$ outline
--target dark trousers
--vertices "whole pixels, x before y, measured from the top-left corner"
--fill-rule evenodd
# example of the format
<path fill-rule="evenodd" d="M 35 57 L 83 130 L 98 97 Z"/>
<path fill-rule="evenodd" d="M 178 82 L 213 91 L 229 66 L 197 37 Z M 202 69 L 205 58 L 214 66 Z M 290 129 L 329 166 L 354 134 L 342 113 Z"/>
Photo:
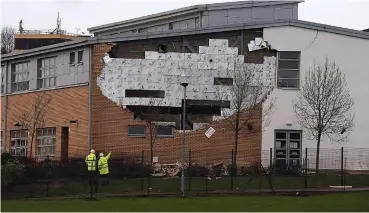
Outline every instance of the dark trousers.
<path fill-rule="evenodd" d="M 102 185 L 105 186 L 105 185 L 109 185 L 109 176 L 108 178 L 109 172 L 108 174 L 100 175 L 102 181 Z"/>
<path fill-rule="evenodd" d="M 98 179 L 97 172 L 95 171 L 89 171 L 89 183 L 91 191 L 91 194 L 93 194 L 93 192 L 97 193 L 98 191 Z"/>

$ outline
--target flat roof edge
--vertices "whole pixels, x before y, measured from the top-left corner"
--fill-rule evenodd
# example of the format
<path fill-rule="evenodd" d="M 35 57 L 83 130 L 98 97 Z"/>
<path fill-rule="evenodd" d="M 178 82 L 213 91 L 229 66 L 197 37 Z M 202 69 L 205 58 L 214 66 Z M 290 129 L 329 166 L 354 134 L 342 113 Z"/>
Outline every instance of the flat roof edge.
<path fill-rule="evenodd" d="M 86 29 L 91 33 L 95 33 L 100 32 L 107 28 L 116 28 L 120 26 L 118 25 L 123 25 L 128 24 L 135 25 L 135 22 L 143 21 L 144 23 L 152 21 L 150 19 L 158 18 L 160 21 L 160 17 L 166 18 L 164 16 L 172 15 L 176 16 L 174 14 L 188 11 L 188 13 L 204 11 L 205 10 L 215 10 L 228 9 L 238 7 L 238 8 L 258 6 L 276 5 L 283 4 L 297 4 L 305 1 L 303 0 L 288 0 L 286 1 L 280 0 L 278 1 L 243 1 L 231 2 L 219 3 L 209 4 L 195 5 L 176 9 L 162 12 L 145 16 L 135 18 L 126 20 L 109 23 L 88 28 Z M 141 23 L 136 23 L 139 24 Z"/>
<path fill-rule="evenodd" d="M 322 31 L 338 34 L 361 38 L 365 39 L 369 39 L 369 34 L 366 32 L 350 29 L 338 27 L 316 23 L 298 20 L 292 19 L 284 19 L 286 20 L 281 20 L 265 21 L 235 24 L 222 25 L 209 27 L 197 28 L 186 29 L 161 32 L 145 33 L 136 34 L 132 35 L 126 35 L 104 36 L 91 38 L 91 42 L 92 41 L 99 43 L 113 42 L 138 40 L 158 38 L 190 35 L 199 34 L 228 31 L 248 29 L 265 28 L 287 26 L 292 26 Z"/>
<path fill-rule="evenodd" d="M 82 40 L 72 41 L 60 43 L 52 45 L 45 46 L 28 50 L 23 51 L 21 52 L 17 52 L 1 55 L 1 62 L 5 61 L 26 57 L 43 54 L 51 52 L 59 51 L 73 48 L 88 45 L 89 43 L 89 39 L 86 39 Z"/>

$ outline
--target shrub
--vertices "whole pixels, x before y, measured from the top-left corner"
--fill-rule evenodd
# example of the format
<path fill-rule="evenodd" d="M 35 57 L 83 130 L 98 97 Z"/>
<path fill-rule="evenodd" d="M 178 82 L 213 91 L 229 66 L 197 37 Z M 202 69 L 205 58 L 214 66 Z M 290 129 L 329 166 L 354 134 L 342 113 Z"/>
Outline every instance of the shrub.
<path fill-rule="evenodd" d="M 9 160 L 4 163 L 5 162 L 2 162 L 1 171 L 1 184 L 5 186 L 14 185 L 17 180 L 21 179 L 22 176 L 25 170 L 25 166 L 22 164 L 17 160 Z"/>

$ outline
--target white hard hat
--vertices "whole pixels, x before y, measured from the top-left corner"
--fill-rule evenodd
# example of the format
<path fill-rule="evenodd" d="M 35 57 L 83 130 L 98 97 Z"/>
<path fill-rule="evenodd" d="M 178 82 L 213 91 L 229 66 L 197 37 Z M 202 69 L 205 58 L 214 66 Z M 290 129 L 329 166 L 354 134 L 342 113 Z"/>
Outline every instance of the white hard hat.
<path fill-rule="evenodd" d="M 100 157 L 103 157 L 105 155 L 102 153 L 100 153 Z"/>
<path fill-rule="evenodd" d="M 90 153 L 95 153 L 95 150 L 93 149 L 91 149 Z"/>

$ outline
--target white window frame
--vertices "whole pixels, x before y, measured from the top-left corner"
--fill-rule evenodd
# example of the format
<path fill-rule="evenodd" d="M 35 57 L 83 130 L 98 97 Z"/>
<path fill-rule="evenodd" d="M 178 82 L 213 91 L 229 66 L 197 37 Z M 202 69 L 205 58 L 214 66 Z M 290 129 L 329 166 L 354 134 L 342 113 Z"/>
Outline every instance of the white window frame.
<path fill-rule="evenodd" d="M 57 57 L 55 56 L 51 57 L 39 59 L 38 60 L 38 87 L 39 89 L 52 88 L 56 86 L 56 72 L 57 64 L 56 66 Z"/>
<path fill-rule="evenodd" d="M 54 127 L 49 127 L 47 128 L 43 128 L 37 129 L 36 134 L 36 156 L 39 157 L 46 157 L 50 156 L 51 157 L 55 157 L 56 153 L 56 128 Z"/>
<path fill-rule="evenodd" d="M 28 130 L 24 129 L 20 130 L 12 130 L 10 131 L 11 141 L 11 147 L 10 152 L 12 156 L 27 156 L 28 135 Z M 21 151 L 17 152 L 17 150 L 24 150 L 24 154 L 18 154 L 22 152 Z M 24 145 L 22 145 L 22 141 L 24 141 Z M 14 142 L 14 146 L 13 144 Z"/>
<path fill-rule="evenodd" d="M 30 62 L 28 61 L 24 62 L 23 62 L 12 64 L 11 69 L 11 91 L 13 92 L 24 91 L 29 90 L 29 68 Z"/>

